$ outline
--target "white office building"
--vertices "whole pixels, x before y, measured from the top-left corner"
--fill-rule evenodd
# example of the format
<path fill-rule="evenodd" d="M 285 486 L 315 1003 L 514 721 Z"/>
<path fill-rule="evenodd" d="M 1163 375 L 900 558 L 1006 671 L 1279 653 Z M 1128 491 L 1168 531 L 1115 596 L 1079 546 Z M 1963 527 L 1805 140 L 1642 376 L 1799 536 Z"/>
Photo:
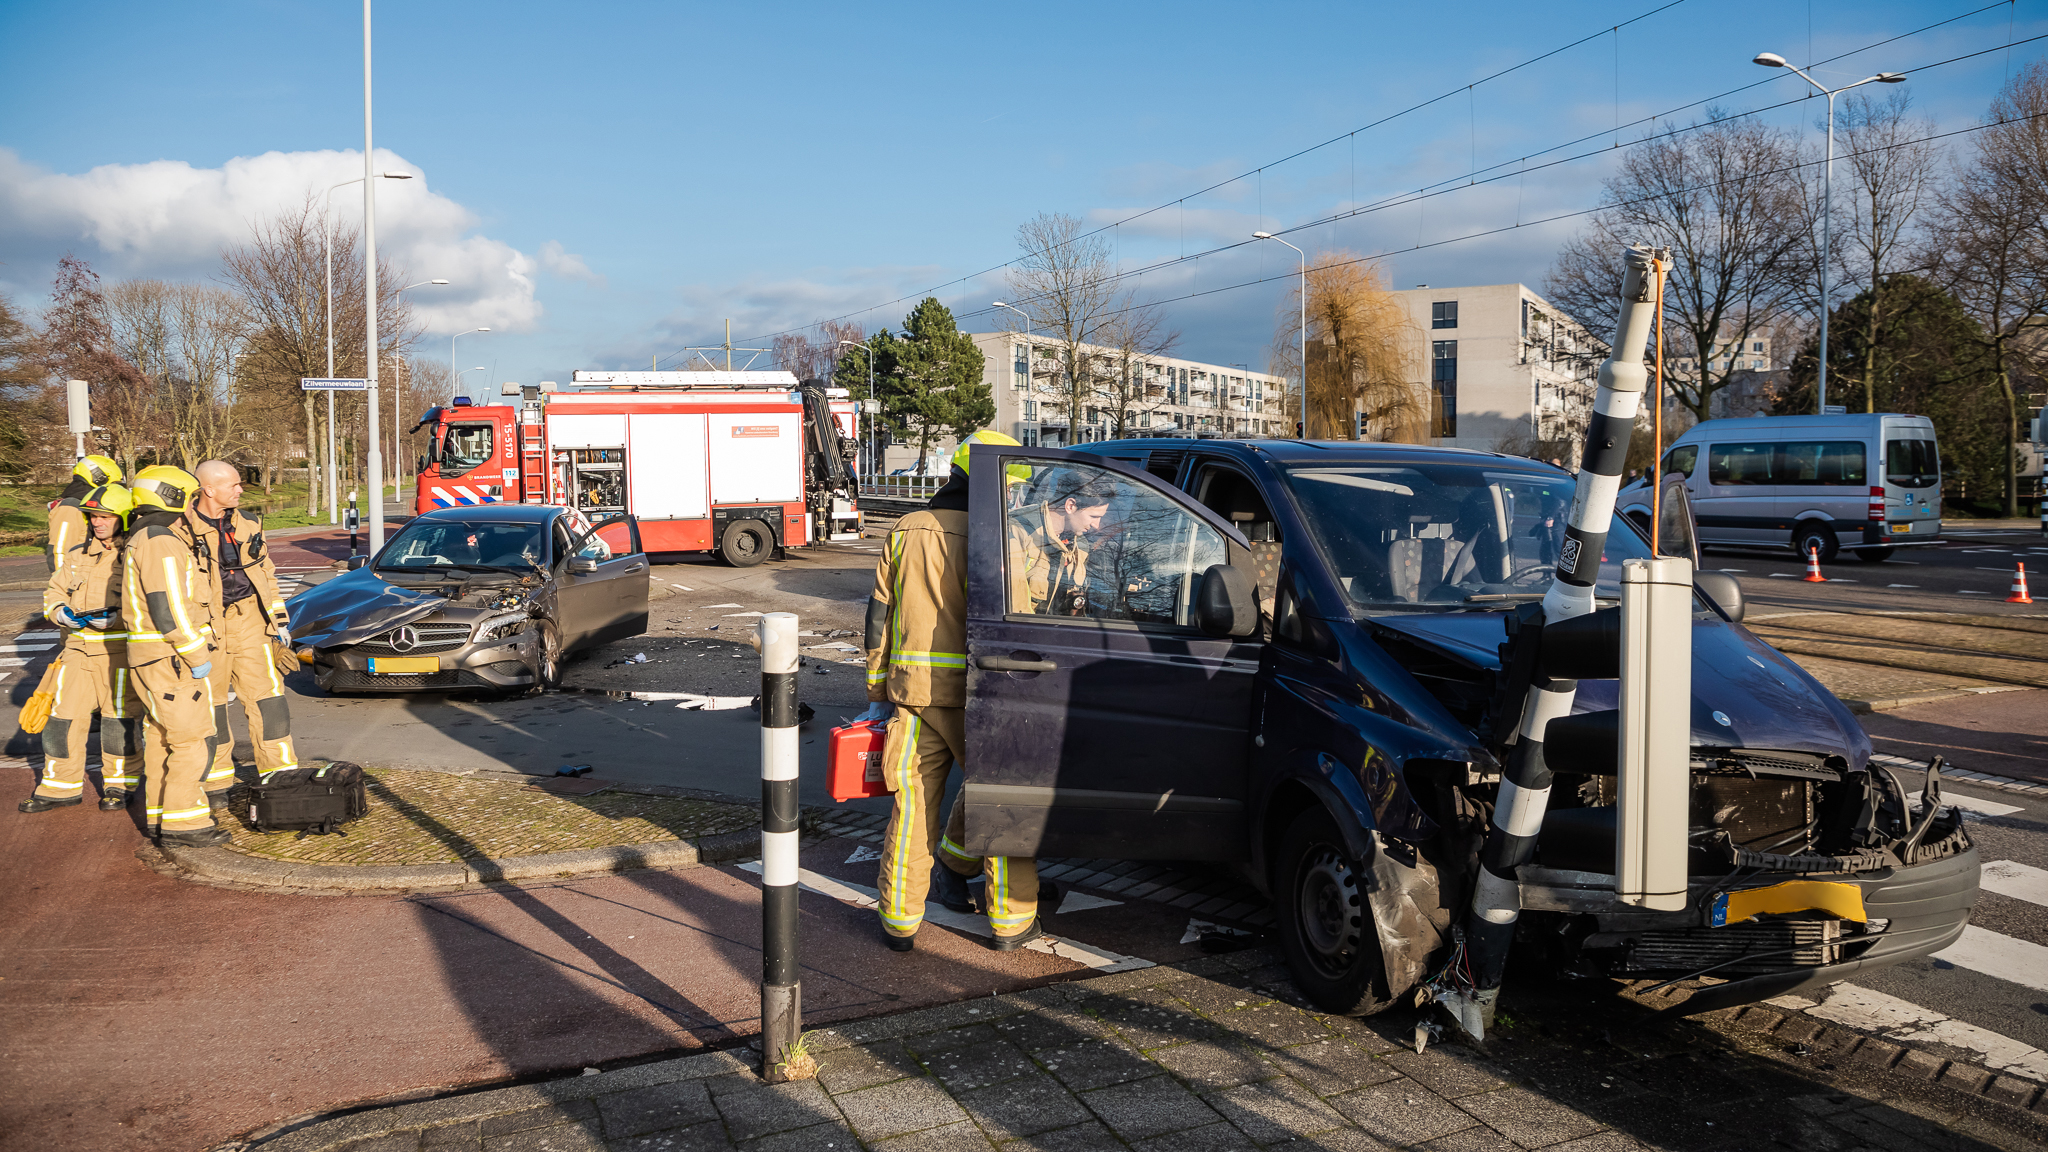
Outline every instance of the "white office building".
<path fill-rule="evenodd" d="M 1563 439 L 1581 427 L 1590 409 L 1598 367 L 1608 354 L 1608 345 L 1523 284 L 1436 288 L 1425 286 L 1392 293 L 1404 306 L 1419 344 L 1413 357 L 1432 404 L 1431 430 L 1436 444 L 1486 450 Z"/>

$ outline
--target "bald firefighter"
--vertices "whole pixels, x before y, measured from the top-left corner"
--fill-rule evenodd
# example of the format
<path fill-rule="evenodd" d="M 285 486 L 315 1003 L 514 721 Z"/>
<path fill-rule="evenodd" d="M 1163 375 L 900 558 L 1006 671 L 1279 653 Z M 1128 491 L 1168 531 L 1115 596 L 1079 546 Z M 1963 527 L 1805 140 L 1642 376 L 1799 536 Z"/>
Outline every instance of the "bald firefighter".
<path fill-rule="evenodd" d="M 243 485 L 239 469 L 223 460 L 202 462 L 194 473 L 200 489 L 187 518 L 197 548 L 216 563 L 216 642 L 221 653 L 214 674 L 220 741 L 205 784 L 210 796 L 219 802 L 233 785 L 232 741 L 225 718 L 230 690 L 241 701 L 259 774 L 297 766 L 284 687 L 273 653 L 273 644 L 289 645 L 288 616 L 258 520 L 239 510 Z"/>
<path fill-rule="evenodd" d="M 42 733 L 45 766 L 32 798 L 18 805 L 23 813 L 36 813 L 81 803 L 84 796 L 86 745 L 94 713 L 101 715 L 102 784 L 99 808 L 120 811 L 141 784 L 141 707 L 128 669 L 120 607 L 124 530 L 132 502 L 129 492 L 118 484 L 89 490 L 74 505 L 87 520 L 87 535 L 63 554 L 44 591 L 44 615 L 65 637 L 54 679 L 51 712 Z"/>
<path fill-rule="evenodd" d="M 1016 445 L 1017 440 L 984 430 L 966 438 L 953 457 L 951 476 L 924 509 L 901 518 L 888 536 L 868 608 L 866 636 L 869 708 L 863 719 L 890 719 L 883 757 L 883 776 L 895 799 L 879 871 L 879 913 L 885 941 L 895 951 L 911 951 L 934 883 L 941 903 L 960 911 L 970 909 L 969 877 L 984 876 L 981 909 L 989 916 L 996 951 L 1012 951 L 1042 935 L 1038 920 L 1040 886 L 1032 858 L 975 857 L 966 850 L 962 806 L 956 802 L 941 839 L 938 813 L 952 764 L 965 762 L 967 495 L 969 445 L 974 443 Z M 1047 884 L 1047 905 L 1056 898 Z"/>
<path fill-rule="evenodd" d="M 120 482 L 123 478 L 122 470 L 112 459 L 100 455 L 89 455 L 78 460 L 73 467 L 72 478 L 50 509 L 46 547 L 46 565 L 54 575 L 64 554 L 84 541 L 88 533 L 87 519 L 79 507 L 81 499 L 88 493 Z"/>
<path fill-rule="evenodd" d="M 222 843 L 229 835 L 214 822 L 204 785 L 217 745 L 216 707 L 211 675 L 216 651 L 214 615 L 218 580 L 204 553 L 196 550 L 186 517 L 199 487 L 195 478 L 177 467 L 157 466 L 138 472 L 131 489 L 136 502 L 125 556 L 122 604 L 130 667 L 145 708 L 145 783 L 147 823 L 162 843 L 196 847 Z"/>

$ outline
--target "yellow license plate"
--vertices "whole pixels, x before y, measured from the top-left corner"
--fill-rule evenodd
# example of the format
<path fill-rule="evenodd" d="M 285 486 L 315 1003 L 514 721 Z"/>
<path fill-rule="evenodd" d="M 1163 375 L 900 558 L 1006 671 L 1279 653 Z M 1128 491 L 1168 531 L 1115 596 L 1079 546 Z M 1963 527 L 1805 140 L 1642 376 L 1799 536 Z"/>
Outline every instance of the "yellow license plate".
<path fill-rule="evenodd" d="M 369 670 L 374 674 L 414 674 L 438 672 L 440 668 L 438 657 L 374 657 L 369 659 Z"/>
<path fill-rule="evenodd" d="M 1914 529 L 1911 523 L 1895 523 L 1890 526 L 1890 530 L 1894 533 L 1909 533 Z"/>
<path fill-rule="evenodd" d="M 1863 922 L 1867 920 L 1860 886 L 1852 883 L 1809 881 L 1785 882 L 1770 886 L 1724 893 L 1715 898 L 1709 917 L 1710 926 L 1718 927 L 1744 922 L 1760 915 L 1820 912 L 1848 921 Z"/>

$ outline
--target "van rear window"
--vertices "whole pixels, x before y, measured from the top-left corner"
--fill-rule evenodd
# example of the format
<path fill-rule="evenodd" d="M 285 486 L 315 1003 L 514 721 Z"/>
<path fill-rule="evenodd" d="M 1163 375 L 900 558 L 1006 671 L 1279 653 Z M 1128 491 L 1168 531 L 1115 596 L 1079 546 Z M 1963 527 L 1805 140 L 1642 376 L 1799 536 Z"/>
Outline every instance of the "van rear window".
<path fill-rule="evenodd" d="M 1897 439 L 1887 441 L 1886 458 L 1886 480 L 1890 485 L 1911 488 L 1928 488 L 1939 483 L 1940 468 L 1936 441 L 1929 439 Z"/>
<path fill-rule="evenodd" d="M 1708 450 L 1708 480 L 1715 485 L 1781 485 L 1804 486 L 1868 485 L 1865 444 L 1857 441 L 1800 441 L 1715 444 Z"/>

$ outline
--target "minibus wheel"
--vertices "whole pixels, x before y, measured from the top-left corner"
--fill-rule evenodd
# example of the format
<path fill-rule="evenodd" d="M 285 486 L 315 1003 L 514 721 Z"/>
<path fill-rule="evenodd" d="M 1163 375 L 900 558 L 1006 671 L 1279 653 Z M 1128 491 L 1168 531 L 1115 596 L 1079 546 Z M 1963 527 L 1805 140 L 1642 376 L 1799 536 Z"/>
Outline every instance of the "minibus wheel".
<path fill-rule="evenodd" d="M 1365 888 L 1370 878 L 1362 863 L 1350 855 L 1334 819 L 1321 806 L 1312 806 L 1297 816 L 1280 839 L 1272 888 L 1278 908 L 1282 946 L 1299 989 L 1322 1011 L 1343 1015 L 1369 1015 L 1391 1006 L 1380 942 Z"/>
<path fill-rule="evenodd" d="M 1838 552 L 1838 541 L 1832 528 L 1822 521 L 1810 520 L 1802 522 L 1796 527 L 1792 536 L 1792 545 L 1800 560 L 1806 559 L 1810 551 L 1817 551 L 1820 563 L 1829 563 L 1836 559 Z"/>

